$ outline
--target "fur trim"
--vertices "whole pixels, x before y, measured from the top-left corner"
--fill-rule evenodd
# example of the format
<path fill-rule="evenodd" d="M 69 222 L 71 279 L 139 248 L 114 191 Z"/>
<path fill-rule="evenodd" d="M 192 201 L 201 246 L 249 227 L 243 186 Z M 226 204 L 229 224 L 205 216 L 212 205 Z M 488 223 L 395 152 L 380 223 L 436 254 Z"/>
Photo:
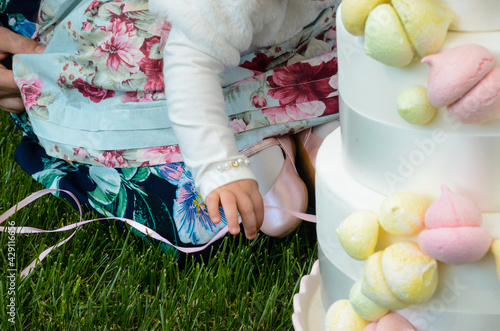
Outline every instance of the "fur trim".
<path fill-rule="evenodd" d="M 245 48 L 244 41 L 244 34 L 240 34 L 240 38 L 236 38 L 238 48 L 224 35 L 219 32 L 217 27 L 207 18 L 219 16 L 213 13 L 214 10 L 212 4 L 215 0 L 206 0 L 205 2 L 196 0 L 150 0 L 149 5 L 150 11 L 165 17 L 167 20 L 178 28 L 203 51 L 215 57 L 227 66 L 234 66 L 238 64 L 240 56 L 240 48 Z M 250 45 L 251 37 L 251 32 L 247 32 L 247 44 Z"/>
<path fill-rule="evenodd" d="M 252 46 L 268 46 L 285 40 L 293 36 L 300 29 L 314 20 L 321 10 L 333 4 L 334 0 L 317 1 L 297 0 L 149 0 L 150 11 L 165 17 L 171 23 L 176 26 L 203 51 L 217 58 L 226 66 L 235 66 L 239 63 L 240 55 Z"/>
<path fill-rule="evenodd" d="M 278 21 L 276 18 L 267 20 L 268 24 L 261 29 L 254 32 L 253 45 L 260 47 L 272 45 L 282 42 L 291 38 L 301 29 L 314 21 L 321 11 L 326 8 L 334 5 L 335 0 L 309 0 L 285 0 L 286 7 L 281 10 L 282 20 Z M 258 10 L 257 18 L 262 15 L 267 8 L 263 8 Z M 264 0 L 264 2 L 273 2 L 270 0 Z"/>

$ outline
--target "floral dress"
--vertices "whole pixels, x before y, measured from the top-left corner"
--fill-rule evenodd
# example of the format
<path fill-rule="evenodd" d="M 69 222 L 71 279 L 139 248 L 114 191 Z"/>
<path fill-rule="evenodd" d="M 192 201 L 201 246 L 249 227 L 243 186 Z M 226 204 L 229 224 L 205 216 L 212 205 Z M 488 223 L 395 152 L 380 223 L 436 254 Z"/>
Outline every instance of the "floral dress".
<path fill-rule="evenodd" d="M 27 112 L 21 116 L 11 115 L 25 134 L 14 155 L 22 168 L 45 187 L 70 190 L 90 209 L 102 215 L 131 218 L 151 228 L 177 246 L 194 247 L 208 243 L 226 224 L 225 219 L 218 226 L 211 222 L 204 204 L 196 190 L 190 172 L 186 169 L 166 113 L 163 79 L 163 49 L 170 30 L 170 23 L 148 12 L 147 0 L 68 1 L 44 0 L 41 5 L 34 38 L 48 46 L 44 54 L 27 54 L 13 57 L 16 83 L 20 87 Z M 281 44 L 255 50 L 242 56 L 239 67 L 227 69 L 222 78 L 222 83 L 228 118 L 240 151 L 268 137 L 295 133 L 303 129 L 338 118 L 337 67 L 335 36 L 335 8 L 328 8 L 312 23 L 291 39 Z M 171 246 L 163 245 L 164 250 L 174 251 Z"/>

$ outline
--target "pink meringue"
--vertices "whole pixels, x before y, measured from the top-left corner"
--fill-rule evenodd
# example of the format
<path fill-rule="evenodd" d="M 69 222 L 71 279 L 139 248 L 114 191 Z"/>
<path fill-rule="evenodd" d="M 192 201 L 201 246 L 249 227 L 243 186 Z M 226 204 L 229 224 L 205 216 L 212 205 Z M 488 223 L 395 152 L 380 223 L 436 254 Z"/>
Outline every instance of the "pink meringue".
<path fill-rule="evenodd" d="M 495 67 L 478 83 L 460 99 L 448 107 L 449 114 L 455 119 L 460 122 L 468 124 L 479 124 L 498 119 L 500 118 L 500 68 Z"/>
<path fill-rule="evenodd" d="M 376 331 L 416 331 L 412 324 L 405 318 L 397 313 L 393 312 L 386 315 L 379 320 L 377 324 Z"/>
<path fill-rule="evenodd" d="M 492 242 L 492 238 L 488 231 L 481 227 L 465 227 L 452 228 L 446 227 L 424 230 L 419 234 L 418 243 L 423 252 L 435 259 L 442 262 L 453 265 L 459 265 L 471 263 L 481 260 L 488 251 Z"/>
<path fill-rule="evenodd" d="M 440 53 L 427 56 L 422 59 L 422 63 L 428 63 L 431 68 L 429 76 L 427 89 L 430 102 L 437 107 L 445 107 L 455 102 L 462 97 L 485 76 L 494 67 L 494 60 L 492 55 L 487 49 L 482 46 L 474 44 L 466 44 L 444 51 Z"/>
<path fill-rule="evenodd" d="M 426 228 L 419 234 L 418 241 L 420 247 L 426 254 L 439 261 L 454 265 L 466 264 L 478 261 L 488 252 L 492 239 L 488 231 L 480 227 L 482 223 L 482 214 L 478 207 L 469 199 L 459 194 L 453 192 L 443 185 L 442 188 L 442 196 L 429 207 L 426 213 L 424 221 Z"/>
<path fill-rule="evenodd" d="M 376 331 L 378 322 L 373 322 L 369 324 L 361 331 Z"/>
<path fill-rule="evenodd" d="M 429 229 L 444 227 L 458 227 L 462 226 L 475 227 L 481 226 L 482 222 L 482 217 L 481 212 L 477 206 L 469 199 L 463 196 L 453 192 L 450 189 L 443 185 L 441 188 L 442 194 L 440 198 L 430 205 L 426 212 L 424 220 L 425 227 Z"/>

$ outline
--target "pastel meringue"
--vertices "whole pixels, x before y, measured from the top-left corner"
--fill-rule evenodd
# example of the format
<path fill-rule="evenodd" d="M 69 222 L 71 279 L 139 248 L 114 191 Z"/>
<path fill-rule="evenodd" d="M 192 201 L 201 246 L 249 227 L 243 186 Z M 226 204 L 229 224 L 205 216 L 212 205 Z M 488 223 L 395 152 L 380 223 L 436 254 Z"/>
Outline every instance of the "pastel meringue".
<path fill-rule="evenodd" d="M 409 40 L 420 57 L 424 57 L 431 54 L 437 53 L 442 46 L 446 37 L 448 29 L 454 17 L 452 13 L 442 6 L 437 1 L 431 0 L 392 0 L 392 4 L 400 19 L 405 30 Z"/>
<path fill-rule="evenodd" d="M 495 67 L 482 79 L 460 99 L 454 103 L 448 106 L 448 111 L 451 117 L 462 123 L 471 124 L 479 124 L 499 119 L 500 117 L 500 68 Z"/>
<path fill-rule="evenodd" d="M 356 313 L 353 309 L 351 304 L 349 300 L 338 300 L 331 305 L 328 309 L 326 313 L 325 320 L 325 331 L 362 331 L 364 327 L 370 323 L 369 321 L 365 320 Z"/>
<path fill-rule="evenodd" d="M 419 232 L 424 226 L 424 220 L 425 214 L 432 201 L 427 197 L 411 192 L 397 192 L 387 197 L 382 203 L 379 208 L 379 221 L 382 228 L 389 233 L 395 235 L 409 235 Z"/>
<path fill-rule="evenodd" d="M 481 227 L 468 227 L 467 226 L 454 228 L 446 227 L 424 230 L 419 235 L 418 242 L 423 252 L 437 260 L 452 265 L 460 265 L 472 263 L 481 260 L 489 250 L 492 240 L 491 236 L 487 230 Z"/>
<path fill-rule="evenodd" d="M 437 108 L 430 101 L 427 95 L 427 89 L 423 86 L 418 85 L 416 86 L 408 87 L 399 93 L 397 99 L 397 110 L 400 116 L 406 121 L 411 124 L 421 125 L 426 124 L 432 120 L 437 112 Z"/>
<path fill-rule="evenodd" d="M 361 285 L 361 292 L 368 298 L 381 306 L 391 310 L 397 310 L 405 308 L 410 305 L 398 299 L 391 291 L 385 279 L 382 267 L 382 251 L 378 251 L 372 255 L 366 260 L 365 265 L 364 274 Z"/>
<path fill-rule="evenodd" d="M 369 324 L 362 330 L 365 331 L 376 331 L 378 323 L 377 322 L 373 322 Z"/>
<path fill-rule="evenodd" d="M 416 331 L 415 327 L 405 318 L 401 315 L 395 312 L 391 312 L 383 317 L 378 321 L 376 331 Z"/>
<path fill-rule="evenodd" d="M 407 65 L 413 60 L 414 56 L 413 48 L 407 37 L 403 27 L 396 12 L 392 6 L 388 4 L 381 4 L 372 10 L 368 16 L 365 26 L 364 40 L 365 44 L 365 53 L 374 59 L 389 66 L 402 67 Z"/>
<path fill-rule="evenodd" d="M 362 280 L 357 280 L 354 284 L 351 289 L 349 299 L 353 308 L 360 316 L 366 320 L 371 321 L 377 321 L 390 311 L 386 308 L 381 306 L 370 299 L 363 294 L 361 290 Z"/>
<path fill-rule="evenodd" d="M 492 240 L 490 233 L 481 227 L 482 221 L 482 214 L 478 207 L 469 199 L 459 194 L 453 192 L 443 185 L 441 189 L 442 193 L 441 197 L 437 200 L 429 207 L 425 216 L 425 223 L 426 229 L 419 234 L 418 241 L 419 245 L 423 252 L 439 261 L 454 265 L 458 265 L 472 263 L 478 261 L 483 258 L 488 251 Z"/>
<path fill-rule="evenodd" d="M 366 260 L 374 251 L 378 240 L 379 228 L 378 216 L 375 212 L 367 210 L 363 210 L 361 211 L 357 211 L 351 214 L 345 219 L 340 224 L 336 231 L 338 238 L 344 249 L 351 257 L 357 260 Z"/>
<path fill-rule="evenodd" d="M 378 322 L 373 322 L 367 325 L 362 331 L 416 331 L 415 327 L 405 318 L 401 315 L 395 312 L 391 312 L 381 318 Z"/>
<path fill-rule="evenodd" d="M 444 227 L 477 226 L 481 226 L 482 222 L 482 215 L 480 209 L 469 199 L 459 194 L 452 191 L 446 186 L 442 184 L 441 189 L 441 196 L 429 206 L 425 214 L 424 222 L 427 229 L 431 229 L 435 228 Z"/>
<path fill-rule="evenodd" d="M 342 21 L 347 31 L 351 34 L 357 36 L 362 36 L 364 33 L 366 20 L 372 9 L 383 3 L 390 3 L 390 0 L 344 0 L 342 3 Z"/>
<path fill-rule="evenodd" d="M 399 242 L 391 245 L 384 249 L 381 259 L 383 274 L 388 286 L 393 294 L 400 300 L 409 304 L 418 304 L 423 303 L 430 299 L 436 290 L 438 282 L 438 272 L 436 260 L 428 256 L 420 250 L 417 244 L 410 242 Z"/>
<path fill-rule="evenodd" d="M 455 102 L 461 98 L 475 85 L 493 68 L 494 64 L 493 56 L 489 50 L 482 46 L 474 44 L 465 44 L 447 50 L 440 53 L 427 56 L 423 58 L 421 62 L 430 65 L 427 89 L 430 102 L 437 107 L 445 107 Z"/>

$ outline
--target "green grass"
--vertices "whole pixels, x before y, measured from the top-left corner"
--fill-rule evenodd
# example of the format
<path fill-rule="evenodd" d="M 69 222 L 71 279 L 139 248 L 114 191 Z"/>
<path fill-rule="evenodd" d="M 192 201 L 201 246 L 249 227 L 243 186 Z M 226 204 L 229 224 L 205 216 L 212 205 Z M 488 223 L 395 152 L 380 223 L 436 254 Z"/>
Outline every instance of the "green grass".
<path fill-rule="evenodd" d="M 189 259 L 182 268 L 171 256 L 162 253 L 156 246 L 141 244 L 131 232 L 120 232 L 116 226 L 107 227 L 98 223 L 92 223 L 80 229 L 72 240 L 55 250 L 23 280 L 18 275 L 41 251 L 67 237 L 71 233 L 17 235 L 15 241 L 16 265 L 15 300 L 16 310 L 15 324 L 9 323 L 8 305 L 12 296 L 9 292 L 9 235 L 0 233 L 0 256 L 2 267 L 0 274 L 0 330 L 289 330 L 293 329 L 291 321 L 293 295 L 298 291 L 300 278 L 309 272 L 317 254 L 315 226 L 304 222 L 297 231 L 282 240 L 261 235 L 254 241 L 248 241 L 242 236 L 228 237 L 208 261 L 202 263 Z M 0 215 L 29 194 L 42 188 L 15 163 L 13 154 L 21 134 L 11 122 L 7 114 L 1 113 L 0 118 Z M 49 229 L 53 229 L 78 221 L 78 213 L 66 202 L 49 194 L 8 219 L 16 224 Z M 96 215 L 85 215 L 90 218 Z"/>

